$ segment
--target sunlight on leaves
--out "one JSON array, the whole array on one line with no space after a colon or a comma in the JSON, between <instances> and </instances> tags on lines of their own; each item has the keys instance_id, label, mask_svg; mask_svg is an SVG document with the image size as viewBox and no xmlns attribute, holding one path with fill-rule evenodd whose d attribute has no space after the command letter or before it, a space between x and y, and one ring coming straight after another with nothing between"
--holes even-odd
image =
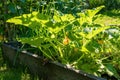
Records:
<instances>
[{"instance_id":1,"label":"sunlight on leaves","mask_svg":"<svg viewBox=\"0 0 120 80\"><path fill-rule=\"evenodd\" d=\"M94 30L86 35L86 38L91 39L98 34L103 31L110 28L110 26L104 26L99 28L95 30Z\"/></svg>"}]
</instances>

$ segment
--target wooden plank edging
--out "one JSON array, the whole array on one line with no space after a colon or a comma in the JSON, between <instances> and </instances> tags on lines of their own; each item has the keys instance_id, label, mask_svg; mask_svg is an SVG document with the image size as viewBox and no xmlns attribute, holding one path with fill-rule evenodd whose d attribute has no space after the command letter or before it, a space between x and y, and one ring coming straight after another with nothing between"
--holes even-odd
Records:
<instances>
[{"instance_id":1,"label":"wooden plank edging","mask_svg":"<svg viewBox=\"0 0 120 80\"><path fill-rule=\"evenodd\" d=\"M29 52L24 51L20 51L20 50L7 44L3 43L2 46L3 55L9 59L11 63L13 63L16 56L17 51L18 52L20 53L18 57L17 56L16 64L20 64L25 65L28 67L32 74L37 75L40 77L41 77L45 80L106 80L106 79L99 77L93 76L95 75L88 74L80 70L76 70L72 68L68 68L68 67L60 63L52 62L48 62L45 64L44 65L44 60L39 56L36 55Z\"/></svg>"}]
</instances>

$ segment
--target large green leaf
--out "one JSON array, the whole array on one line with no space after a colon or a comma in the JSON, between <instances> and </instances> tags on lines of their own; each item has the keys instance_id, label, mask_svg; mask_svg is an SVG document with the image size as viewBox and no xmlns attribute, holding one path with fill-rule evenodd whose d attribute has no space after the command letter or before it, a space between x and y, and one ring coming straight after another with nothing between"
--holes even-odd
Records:
<instances>
[{"instance_id":1,"label":"large green leaf","mask_svg":"<svg viewBox=\"0 0 120 80\"><path fill-rule=\"evenodd\" d=\"M61 20L64 21L71 21L75 19L75 17L71 14L66 14L62 16L61 15Z\"/></svg>"},{"instance_id":2,"label":"large green leaf","mask_svg":"<svg viewBox=\"0 0 120 80\"><path fill-rule=\"evenodd\" d=\"M19 24L20 25L29 26L31 22L30 23L32 16L31 14L24 14L21 16L19 16L8 19L6 22L11 23L13 23L17 25Z\"/></svg>"},{"instance_id":3,"label":"large green leaf","mask_svg":"<svg viewBox=\"0 0 120 80\"><path fill-rule=\"evenodd\" d=\"M64 23L63 25L61 22L52 23L54 22L50 21L45 24L47 28L48 31L54 33L58 33L59 32L66 27Z\"/></svg>"},{"instance_id":4,"label":"large green leaf","mask_svg":"<svg viewBox=\"0 0 120 80\"><path fill-rule=\"evenodd\" d=\"M26 43L32 46L33 47L39 48L46 57L52 60L53 60L52 55L55 53L50 53L50 51L46 51L51 47L51 45L48 41L47 38L33 37L29 37L31 38L22 38L18 39L18 41L24 43L22 44L26 44Z\"/></svg>"},{"instance_id":5,"label":"large green leaf","mask_svg":"<svg viewBox=\"0 0 120 80\"><path fill-rule=\"evenodd\" d=\"M105 7L103 6L99 6L101 7L98 7L93 10L91 10L89 9L84 12L80 13L77 13L78 17L79 16L81 17L77 19L79 22L81 26L85 23L87 23L91 24L93 21L93 19L98 12L103 8Z\"/></svg>"},{"instance_id":6,"label":"large green leaf","mask_svg":"<svg viewBox=\"0 0 120 80\"><path fill-rule=\"evenodd\" d=\"M88 17L84 14L86 13L77 13L77 15L81 18L77 18L78 21L81 26L88 21L87 20L86 18Z\"/></svg>"},{"instance_id":7,"label":"large green leaf","mask_svg":"<svg viewBox=\"0 0 120 80\"><path fill-rule=\"evenodd\" d=\"M91 39L98 34L103 31L110 28L110 26L104 26L99 28L95 30L93 30L93 31L88 33L86 36L87 39Z\"/></svg>"},{"instance_id":8,"label":"large green leaf","mask_svg":"<svg viewBox=\"0 0 120 80\"><path fill-rule=\"evenodd\" d=\"M26 43L31 45L32 46L39 48L41 46L41 42L42 43L45 41L44 38L35 37L32 37L28 38L21 38L17 40L21 42L24 44Z\"/></svg>"},{"instance_id":9,"label":"large green leaf","mask_svg":"<svg viewBox=\"0 0 120 80\"><path fill-rule=\"evenodd\" d=\"M24 14L20 16L14 17L7 20L8 23L13 23L17 25L20 24L18 25L23 25L29 27L30 27L29 24L30 26L32 22L38 22L44 25L45 23L49 21L48 18L48 16L44 14L37 12L33 11L35 12L33 12L29 14ZM32 25L32 27L33 27L33 26Z\"/></svg>"},{"instance_id":10,"label":"large green leaf","mask_svg":"<svg viewBox=\"0 0 120 80\"><path fill-rule=\"evenodd\" d=\"M53 16L53 19L57 22L58 22L71 21L75 19L75 17L71 14L65 14L61 16L56 14L56 15Z\"/></svg>"},{"instance_id":11,"label":"large green leaf","mask_svg":"<svg viewBox=\"0 0 120 80\"><path fill-rule=\"evenodd\" d=\"M93 10L87 10L85 13L86 17L87 15L90 19L94 19L93 18L99 11L105 7L106 6L101 6L99 7L98 7Z\"/></svg>"},{"instance_id":12,"label":"large green leaf","mask_svg":"<svg viewBox=\"0 0 120 80\"><path fill-rule=\"evenodd\" d=\"M107 74L111 76L114 76L115 77L119 80L120 78L119 73L118 75L117 71L112 64L106 64L105 66Z\"/></svg>"}]
</instances>

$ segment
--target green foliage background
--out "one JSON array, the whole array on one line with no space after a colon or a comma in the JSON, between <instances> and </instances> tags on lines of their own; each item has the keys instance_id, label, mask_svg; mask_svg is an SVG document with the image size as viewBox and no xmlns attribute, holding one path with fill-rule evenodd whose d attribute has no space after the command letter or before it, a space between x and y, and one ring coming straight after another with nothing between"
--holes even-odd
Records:
<instances>
[{"instance_id":1,"label":"green foliage background","mask_svg":"<svg viewBox=\"0 0 120 80\"><path fill-rule=\"evenodd\" d=\"M105 5L106 9L106 10L115 9L120 9L120 5L119 7L120 3L120 0L87 0L89 4L89 7L92 8L102 5Z\"/></svg>"}]
</instances>

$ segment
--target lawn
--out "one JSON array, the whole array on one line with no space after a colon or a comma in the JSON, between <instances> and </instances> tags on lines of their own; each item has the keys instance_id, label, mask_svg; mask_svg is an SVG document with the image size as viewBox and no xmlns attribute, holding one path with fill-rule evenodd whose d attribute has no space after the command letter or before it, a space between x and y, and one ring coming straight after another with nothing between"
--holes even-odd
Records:
<instances>
[{"instance_id":1,"label":"lawn","mask_svg":"<svg viewBox=\"0 0 120 80\"><path fill-rule=\"evenodd\" d=\"M104 23L106 25L120 25L120 10L110 10L112 11L107 11L102 13L96 16L98 16L100 17L95 20L96 23Z\"/></svg>"},{"instance_id":2,"label":"lawn","mask_svg":"<svg viewBox=\"0 0 120 80\"><path fill-rule=\"evenodd\" d=\"M27 73L25 72L27 71L23 71L23 70L19 68L15 69L16 68L11 68L7 67L5 63L3 63L3 61L1 49L0 50L0 80L31 80L30 77L31 76Z\"/></svg>"}]
</instances>

